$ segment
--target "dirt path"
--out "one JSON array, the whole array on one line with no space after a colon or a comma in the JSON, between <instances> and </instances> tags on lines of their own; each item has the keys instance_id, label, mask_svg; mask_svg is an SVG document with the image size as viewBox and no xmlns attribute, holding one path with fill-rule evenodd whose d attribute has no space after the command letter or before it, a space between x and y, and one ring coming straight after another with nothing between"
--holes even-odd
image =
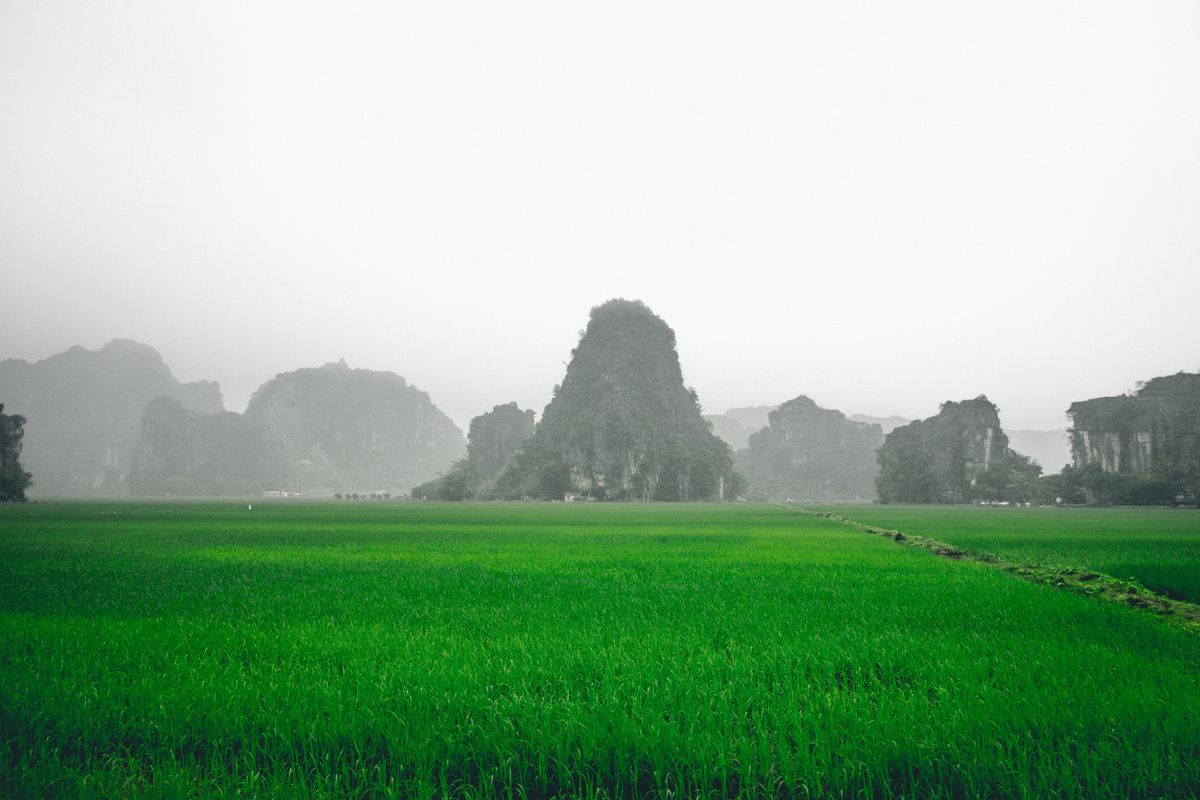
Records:
<instances>
[{"instance_id":1,"label":"dirt path","mask_svg":"<svg viewBox=\"0 0 1200 800\"><path fill-rule=\"evenodd\" d=\"M1120 579L1098 572L1073 568L1060 568L1011 562L989 554L974 554L961 548L926 537L910 535L900 531L864 524L831 512L819 512L792 505L798 512L831 520L860 530L866 533L889 538L899 545L927 550L940 557L981 563L1016 575L1030 582L1052 586L1108 601L1151 612L1195 634L1200 635L1200 605L1171 599L1156 593L1133 581Z\"/></svg>"}]
</instances>

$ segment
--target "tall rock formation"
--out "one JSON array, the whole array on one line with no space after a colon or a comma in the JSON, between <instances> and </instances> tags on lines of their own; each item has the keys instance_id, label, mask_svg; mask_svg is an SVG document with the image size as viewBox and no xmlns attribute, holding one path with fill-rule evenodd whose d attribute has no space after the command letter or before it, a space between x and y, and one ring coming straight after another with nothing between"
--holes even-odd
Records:
<instances>
[{"instance_id":1,"label":"tall rock formation","mask_svg":"<svg viewBox=\"0 0 1200 800\"><path fill-rule=\"evenodd\" d=\"M231 412L200 414L187 409L174 399L163 397L150 401L143 416L141 435L131 458L129 485L132 496L216 497L257 495L264 491L287 488L289 483L281 446L241 415Z\"/></svg>"},{"instance_id":2,"label":"tall rock formation","mask_svg":"<svg viewBox=\"0 0 1200 800\"><path fill-rule=\"evenodd\" d=\"M30 484L31 474L25 471L20 462L23 434L24 418L19 415L4 413L4 404L0 402L0 502L24 502L26 498L25 492Z\"/></svg>"},{"instance_id":3,"label":"tall rock formation","mask_svg":"<svg viewBox=\"0 0 1200 800\"><path fill-rule=\"evenodd\" d=\"M875 479L879 472L875 454L883 441L883 433L879 425L850 421L839 411L820 408L809 398L803 395L785 403L770 413L768 425L750 437L749 448L736 454L736 467L749 483L749 495L778 501L789 499L815 501L865 500L875 498Z\"/></svg>"},{"instance_id":4,"label":"tall rock formation","mask_svg":"<svg viewBox=\"0 0 1200 800\"><path fill-rule=\"evenodd\" d=\"M278 375L255 391L246 412L246 422L280 445L289 485L278 487L316 494L338 491L376 491L407 492L415 485L430 480L464 453L463 433L426 395L394 373L351 368L342 362Z\"/></svg>"},{"instance_id":5,"label":"tall rock formation","mask_svg":"<svg viewBox=\"0 0 1200 800\"><path fill-rule=\"evenodd\" d=\"M418 499L446 500L487 499L494 496L494 485L497 478L511 462L518 450L532 435L535 429L535 413L531 410L521 410L515 402L510 402L472 419L469 429L466 459L458 460L451 469L437 479L413 488L411 495Z\"/></svg>"},{"instance_id":6,"label":"tall rock formation","mask_svg":"<svg viewBox=\"0 0 1200 800\"><path fill-rule=\"evenodd\" d=\"M1098 398L1071 404L1068 413L1072 420L1071 447L1075 468L1080 470L1091 468L1107 473L1157 479L1169 483L1177 493L1188 499L1200 498L1200 374L1180 372L1174 375L1155 378L1145 384L1133 395Z\"/></svg>"},{"instance_id":7,"label":"tall rock formation","mask_svg":"<svg viewBox=\"0 0 1200 800\"><path fill-rule=\"evenodd\" d=\"M960 503L978 500L1023 500L1036 495L1036 480L1041 468L1010 448L1007 437L1001 427L997 408L983 395L974 399L942 404L939 415L896 428L887 435L878 454L880 469L877 485L880 503Z\"/></svg>"},{"instance_id":8,"label":"tall rock formation","mask_svg":"<svg viewBox=\"0 0 1200 800\"><path fill-rule=\"evenodd\" d=\"M491 411L472 419L469 427L467 465L469 483L474 493L481 496L489 494L496 479L510 463L518 450L535 432L535 412L531 410L521 410L514 401L504 405L495 406Z\"/></svg>"},{"instance_id":9,"label":"tall rock formation","mask_svg":"<svg viewBox=\"0 0 1200 800\"><path fill-rule=\"evenodd\" d=\"M695 393L684 386L672 329L641 302L616 299L592 309L588 326L573 353L563 383L557 388L535 432L497 483L497 491L507 496L532 496L552 499L572 495L608 499L649 500L717 500L732 497L736 489L730 447L714 435L702 417Z\"/></svg>"},{"instance_id":10,"label":"tall rock formation","mask_svg":"<svg viewBox=\"0 0 1200 800\"><path fill-rule=\"evenodd\" d=\"M202 413L220 412L223 408L219 386L212 382L179 383L156 350L139 342L117 339L95 352L78 346L35 363L14 359L0 361L0 398L12 412L26 417L23 463L34 475L33 496L119 497L128 495L127 477L131 453L138 440L142 416L149 402L158 397L171 397L190 410Z\"/></svg>"}]
</instances>

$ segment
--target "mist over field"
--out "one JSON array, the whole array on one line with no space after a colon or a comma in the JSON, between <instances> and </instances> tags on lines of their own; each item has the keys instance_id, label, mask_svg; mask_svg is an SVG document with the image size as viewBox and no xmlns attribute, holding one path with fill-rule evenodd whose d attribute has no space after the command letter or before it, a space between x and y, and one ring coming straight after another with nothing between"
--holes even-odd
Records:
<instances>
[{"instance_id":1,"label":"mist over field","mask_svg":"<svg viewBox=\"0 0 1200 800\"><path fill-rule=\"evenodd\" d=\"M155 346L181 381L219 381L226 410L244 412L255 389L279 373L334 362L398 374L428 393L464 432L473 417L507 401L541 411L591 307L615 296L643 300L677 330L682 371L707 412L779 403L803 393L844 412L923 419L947 399L989 394L1014 429L1061 430L1071 401L1132 390L1138 380L1200 367L1196 297L1200 254L1200 66L1194 40L1200 13L1194 3L1018 3L950 8L938 3L804 6L777 3L742 12L714 4L611 4L589 11L545 3L424 8L312 3L112 3L57 0L5 3L0 12L0 229L0 357L37 361L79 344L92 350L121 337Z\"/></svg>"}]
</instances>

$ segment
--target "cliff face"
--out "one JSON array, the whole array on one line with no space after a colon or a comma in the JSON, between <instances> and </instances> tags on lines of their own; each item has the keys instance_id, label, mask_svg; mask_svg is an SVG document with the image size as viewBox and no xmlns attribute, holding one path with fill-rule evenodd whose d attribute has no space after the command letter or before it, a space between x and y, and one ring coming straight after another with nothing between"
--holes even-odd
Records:
<instances>
[{"instance_id":1,"label":"cliff face","mask_svg":"<svg viewBox=\"0 0 1200 800\"><path fill-rule=\"evenodd\" d=\"M736 467L747 479L751 496L774 500L864 500L876 495L874 482L879 470L875 455L883 440L883 433L879 426L850 421L840 411L823 409L805 395L785 403L770 413L768 426L750 437L749 448L737 453Z\"/></svg>"},{"instance_id":2,"label":"cliff face","mask_svg":"<svg viewBox=\"0 0 1200 800\"><path fill-rule=\"evenodd\" d=\"M24 470L20 462L20 456L22 445L24 419L19 415L4 414L4 404L0 402L0 502L23 502L27 499L25 493L30 483L30 474Z\"/></svg>"},{"instance_id":3,"label":"cliff face","mask_svg":"<svg viewBox=\"0 0 1200 800\"><path fill-rule=\"evenodd\" d=\"M406 384L403 378L392 373L350 368L341 363L278 375L255 392L246 411L246 421L280 445L290 485L281 488L319 494L337 491L408 491L415 485L431 479L464 453L463 433L434 405L427 394Z\"/></svg>"},{"instance_id":4,"label":"cliff face","mask_svg":"<svg viewBox=\"0 0 1200 800\"><path fill-rule=\"evenodd\" d=\"M178 496L211 497L257 495L263 491L288 487L281 446L241 415L230 412L202 414L187 410L177 400L159 397L148 405L143 417L141 434L131 459L129 483L132 496Z\"/></svg>"},{"instance_id":5,"label":"cliff face","mask_svg":"<svg viewBox=\"0 0 1200 800\"><path fill-rule=\"evenodd\" d=\"M880 469L877 485L880 502L935 503L959 503L977 500L1004 500L1021 499L1034 493L1039 467L1011 449L1001 426L997 409L985 396L971 400L944 403L938 415L897 428L887 435L878 454Z\"/></svg>"},{"instance_id":6,"label":"cliff face","mask_svg":"<svg viewBox=\"0 0 1200 800\"><path fill-rule=\"evenodd\" d=\"M1135 395L1098 398L1072 404L1068 411L1073 423L1070 431L1072 456L1076 468L1098 467L1105 472L1168 478L1177 482L1183 494L1193 498L1200 495L1200 374L1179 373L1150 380Z\"/></svg>"},{"instance_id":7,"label":"cliff face","mask_svg":"<svg viewBox=\"0 0 1200 800\"><path fill-rule=\"evenodd\" d=\"M130 455L138 440L142 415L149 402L158 397L174 398L191 410L204 414L223 410L219 386L214 382L178 383L156 349L130 340L114 340L96 352L77 347L35 363L15 359L0 362L0 402L27 419L22 459L26 469L34 475L33 496L114 497L127 496Z\"/></svg>"},{"instance_id":8,"label":"cliff face","mask_svg":"<svg viewBox=\"0 0 1200 800\"><path fill-rule=\"evenodd\" d=\"M531 410L521 410L514 401L508 404L495 406L491 411L472 419L469 429L467 453L468 478L474 494L489 494L496 478L510 463L518 450L533 434L535 429L535 412Z\"/></svg>"},{"instance_id":9,"label":"cliff face","mask_svg":"<svg viewBox=\"0 0 1200 800\"><path fill-rule=\"evenodd\" d=\"M411 493L414 498L456 501L474 498L487 499L494 496L496 479L512 461L519 449L533 434L535 427L535 413L531 410L521 410L514 401L507 404L495 406L491 411L473 418L470 424L466 458L457 461L450 470L436 479L413 488Z\"/></svg>"},{"instance_id":10,"label":"cliff face","mask_svg":"<svg viewBox=\"0 0 1200 800\"><path fill-rule=\"evenodd\" d=\"M571 494L610 499L669 500L725 499L733 494L734 478L730 448L713 434L701 415L696 395L684 386L672 329L642 303L614 299L592 310L588 326L574 352L562 385L558 387L535 432L498 483L497 490L506 495L558 498Z\"/></svg>"}]
</instances>

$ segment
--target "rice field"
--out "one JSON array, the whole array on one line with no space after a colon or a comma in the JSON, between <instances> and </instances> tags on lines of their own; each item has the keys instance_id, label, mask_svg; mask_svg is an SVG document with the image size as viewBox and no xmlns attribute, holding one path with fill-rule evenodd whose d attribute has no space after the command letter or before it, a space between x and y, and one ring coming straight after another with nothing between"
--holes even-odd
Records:
<instances>
[{"instance_id":1,"label":"rice field","mask_svg":"<svg viewBox=\"0 0 1200 800\"><path fill-rule=\"evenodd\" d=\"M1190 509L1142 507L1091 508L875 505L821 506L819 510L831 510L856 521L940 540L974 553L991 553L1012 562L1053 567L1074 567L1094 570L1120 579L1130 579L1173 599L1200 603L1200 512Z\"/></svg>"},{"instance_id":2,"label":"rice field","mask_svg":"<svg viewBox=\"0 0 1200 800\"><path fill-rule=\"evenodd\" d=\"M1200 639L1135 610L1028 583L978 564L954 562L783 507L752 505L286 503L42 504L0 508L0 790L3 797L1088 797L1196 797L1200 776Z\"/></svg>"}]
</instances>

